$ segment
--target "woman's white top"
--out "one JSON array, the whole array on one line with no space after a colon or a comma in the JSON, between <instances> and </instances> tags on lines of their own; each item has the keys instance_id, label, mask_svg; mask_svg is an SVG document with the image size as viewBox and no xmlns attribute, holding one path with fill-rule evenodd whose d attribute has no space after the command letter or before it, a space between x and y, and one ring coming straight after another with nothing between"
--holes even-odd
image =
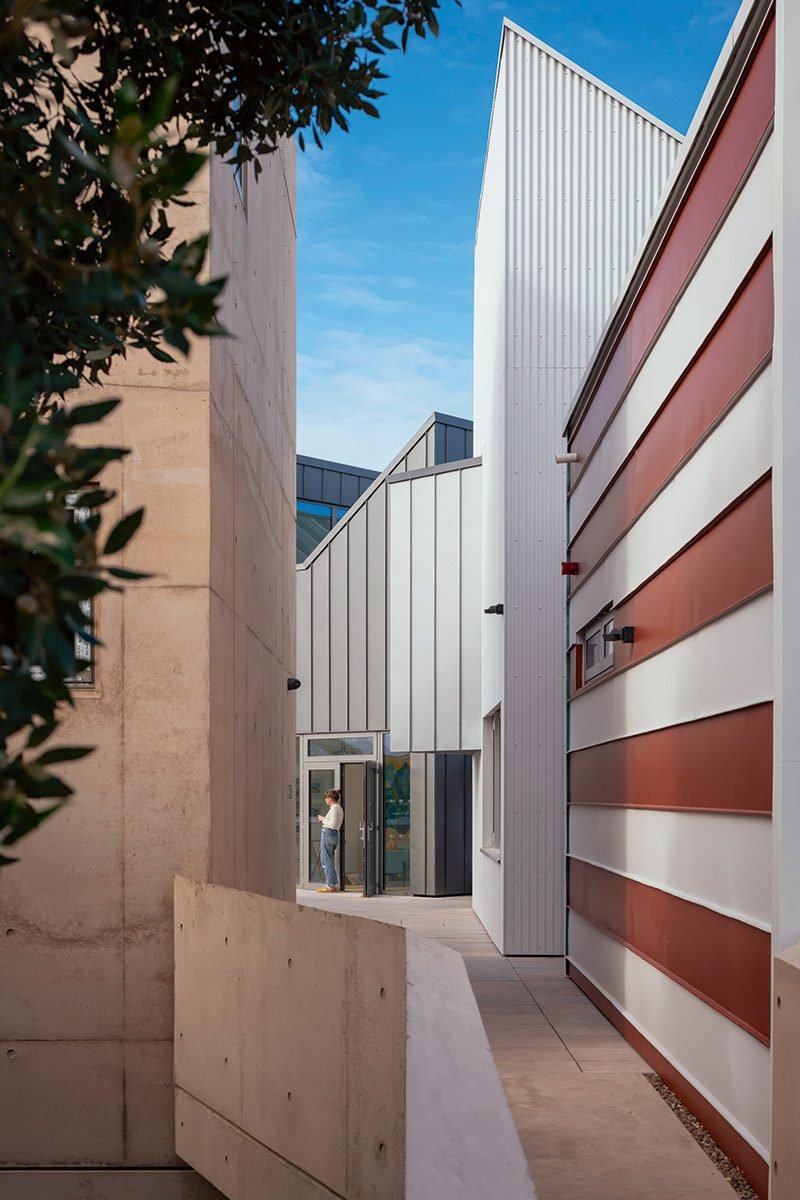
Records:
<instances>
[{"instance_id":1,"label":"woman's white top","mask_svg":"<svg viewBox=\"0 0 800 1200\"><path fill-rule=\"evenodd\" d=\"M328 811L322 822L323 828L331 829L337 831L341 828L344 818L343 808L340 804L334 803L328 807Z\"/></svg>"}]
</instances>

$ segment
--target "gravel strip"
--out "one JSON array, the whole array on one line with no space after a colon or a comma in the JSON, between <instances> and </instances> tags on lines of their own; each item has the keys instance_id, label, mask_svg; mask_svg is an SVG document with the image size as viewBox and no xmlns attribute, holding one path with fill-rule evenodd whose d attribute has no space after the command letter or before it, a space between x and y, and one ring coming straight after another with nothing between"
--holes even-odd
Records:
<instances>
[{"instance_id":1,"label":"gravel strip","mask_svg":"<svg viewBox=\"0 0 800 1200\"><path fill-rule=\"evenodd\" d=\"M662 1080L658 1074L650 1073L645 1076L724 1177L741 1200L759 1200L758 1195L738 1168L730 1161L711 1136L696 1118Z\"/></svg>"}]
</instances>

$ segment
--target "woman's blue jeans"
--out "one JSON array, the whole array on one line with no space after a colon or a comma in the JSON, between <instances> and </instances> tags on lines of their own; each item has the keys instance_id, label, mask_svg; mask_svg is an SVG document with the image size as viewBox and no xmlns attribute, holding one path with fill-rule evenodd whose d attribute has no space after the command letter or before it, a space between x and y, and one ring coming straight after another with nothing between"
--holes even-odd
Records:
<instances>
[{"instance_id":1,"label":"woman's blue jeans","mask_svg":"<svg viewBox=\"0 0 800 1200\"><path fill-rule=\"evenodd\" d=\"M333 888L338 888L338 881L334 861L335 852L339 842L339 833L335 830L323 828L321 832L321 862L324 872L326 886Z\"/></svg>"}]
</instances>

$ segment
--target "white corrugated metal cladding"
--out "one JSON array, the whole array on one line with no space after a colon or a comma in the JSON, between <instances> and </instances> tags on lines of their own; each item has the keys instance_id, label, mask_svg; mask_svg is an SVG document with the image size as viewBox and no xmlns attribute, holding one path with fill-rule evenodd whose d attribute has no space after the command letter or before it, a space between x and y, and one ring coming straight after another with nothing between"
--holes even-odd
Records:
<instances>
[{"instance_id":1,"label":"white corrugated metal cladding","mask_svg":"<svg viewBox=\"0 0 800 1200\"><path fill-rule=\"evenodd\" d=\"M475 907L506 954L561 954L564 948L565 794L565 591L559 569L566 545L564 476L554 464L567 409L662 192L680 143L680 136L506 20L504 27L476 240L475 303L475 453L482 456L484 477L484 546L502 547L503 563L483 558L483 606L504 602L503 635L490 634L484 617L482 679L501 683L483 691L483 716L502 701L504 750L501 863L489 859L475 864ZM499 270L495 248L503 228L504 269ZM498 328L498 313L505 313L504 328Z\"/></svg>"}]
</instances>

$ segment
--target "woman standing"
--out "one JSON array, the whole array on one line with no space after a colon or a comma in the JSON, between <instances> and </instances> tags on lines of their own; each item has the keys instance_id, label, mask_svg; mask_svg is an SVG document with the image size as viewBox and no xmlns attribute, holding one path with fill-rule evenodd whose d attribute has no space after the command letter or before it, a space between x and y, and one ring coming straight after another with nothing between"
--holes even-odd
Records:
<instances>
[{"instance_id":1,"label":"woman standing","mask_svg":"<svg viewBox=\"0 0 800 1200\"><path fill-rule=\"evenodd\" d=\"M340 890L334 862L335 853L339 843L339 831L343 823L344 817L343 809L340 802L341 790L335 789L326 793L325 802L329 808L325 816L317 814L317 820L322 824L321 837L321 861L325 877L325 885L315 889L319 892L331 893Z\"/></svg>"}]
</instances>

